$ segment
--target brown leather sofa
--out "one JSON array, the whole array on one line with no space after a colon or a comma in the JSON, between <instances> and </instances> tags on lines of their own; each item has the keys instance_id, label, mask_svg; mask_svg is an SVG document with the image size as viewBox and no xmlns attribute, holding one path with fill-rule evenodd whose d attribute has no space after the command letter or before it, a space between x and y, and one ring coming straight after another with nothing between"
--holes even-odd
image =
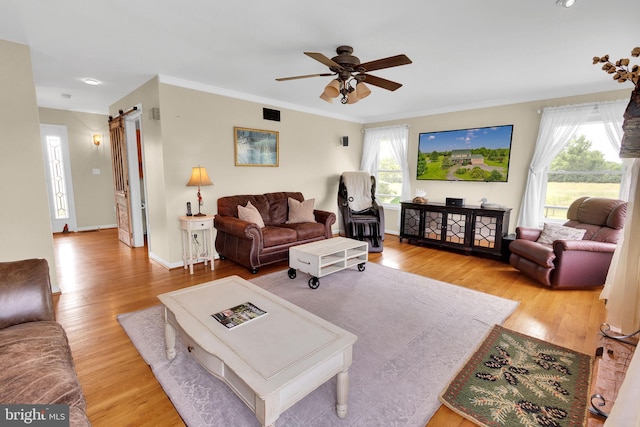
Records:
<instances>
[{"instance_id":1,"label":"brown leather sofa","mask_svg":"<svg viewBox=\"0 0 640 427\"><path fill-rule=\"evenodd\" d=\"M69 426L91 426L86 412L85 398L77 377L73 360L65 331L55 320L47 260L41 259L26 260L0 263L0 404L60 404L69 405Z\"/></svg>"},{"instance_id":2,"label":"brown leather sofa","mask_svg":"<svg viewBox=\"0 0 640 427\"><path fill-rule=\"evenodd\" d=\"M218 211L214 219L214 225L217 231L215 243L216 250L221 259L229 259L248 268L252 273L256 273L260 266L287 260L289 248L295 245L325 239L333 237L331 227L336 221L335 213L319 210L314 210L315 222L287 224L289 210L288 199L290 197L300 202L304 201L303 195L298 192L275 192L258 195L241 195L222 197L217 200ZM238 205L246 206L249 201L257 208L266 226L262 229L257 224L238 219Z\"/></svg>"},{"instance_id":3,"label":"brown leather sofa","mask_svg":"<svg viewBox=\"0 0 640 427\"><path fill-rule=\"evenodd\" d=\"M581 197L572 203L567 212L568 221L563 226L586 230L582 240L556 240L549 244L537 242L541 234L542 229L521 227L516 227L516 239L509 246L510 254L510 265L540 283L553 288L574 289L600 286L604 284L616 245L621 235L626 215L627 203L621 200L590 197Z\"/></svg>"}]
</instances>

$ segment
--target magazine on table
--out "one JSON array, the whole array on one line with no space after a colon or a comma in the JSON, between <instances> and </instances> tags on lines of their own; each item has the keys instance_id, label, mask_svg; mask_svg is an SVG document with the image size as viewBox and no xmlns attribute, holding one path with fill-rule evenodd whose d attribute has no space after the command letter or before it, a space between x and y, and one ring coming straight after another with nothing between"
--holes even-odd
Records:
<instances>
[{"instance_id":1,"label":"magazine on table","mask_svg":"<svg viewBox=\"0 0 640 427\"><path fill-rule=\"evenodd\" d=\"M267 314L267 312L259 308L250 302L247 302L211 315L216 319L216 320L227 328L230 329L248 322L261 316Z\"/></svg>"}]
</instances>

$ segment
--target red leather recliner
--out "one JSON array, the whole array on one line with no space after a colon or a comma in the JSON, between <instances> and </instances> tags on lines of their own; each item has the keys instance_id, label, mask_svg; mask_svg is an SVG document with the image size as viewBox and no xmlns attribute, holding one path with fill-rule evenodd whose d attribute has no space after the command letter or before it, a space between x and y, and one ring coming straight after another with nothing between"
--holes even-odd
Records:
<instances>
[{"instance_id":1,"label":"red leather recliner","mask_svg":"<svg viewBox=\"0 0 640 427\"><path fill-rule=\"evenodd\" d=\"M600 286L604 284L616 245L621 235L626 215L627 203L621 200L591 197L581 197L572 203L567 212L568 221L563 226L586 230L583 240L557 240L550 244L536 242L543 230L534 228L516 227L516 239L510 245L510 265L540 283L552 288L573 289Z\"/></svg>"}]
</instances>

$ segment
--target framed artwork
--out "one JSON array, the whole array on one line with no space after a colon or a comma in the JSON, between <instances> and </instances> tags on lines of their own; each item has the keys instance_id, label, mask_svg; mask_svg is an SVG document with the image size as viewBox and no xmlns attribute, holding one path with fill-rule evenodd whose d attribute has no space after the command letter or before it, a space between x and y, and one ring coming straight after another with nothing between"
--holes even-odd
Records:
<instances>
[{"instance_id":1,"label":"framed artwork","mask_svg":"<svg viewBox=\"0 0 640 427\"><path fill-rule=\"evenodd\" d=\"M235 166L262 166L277 167L279 160L279 133L275 131L261 130L237 127L234 127L234 144Z\"/></svg>"}]
</instances>

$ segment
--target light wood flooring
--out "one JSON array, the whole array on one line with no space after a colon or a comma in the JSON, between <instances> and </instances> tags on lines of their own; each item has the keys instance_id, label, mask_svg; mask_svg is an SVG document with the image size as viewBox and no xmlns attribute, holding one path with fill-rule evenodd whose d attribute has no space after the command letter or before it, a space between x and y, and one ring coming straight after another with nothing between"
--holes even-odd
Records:
<instances>
[{"instance_id":1,"label":"light wood flooring","mask_svg":"<svg viewBox=\"0 0 640 427\"><path fill-rule=\"evenodd\" d=\"M70 234L54 235L57 275L62 294L55 297L57 319L67 331L79 378L86 396L89 417L94 426L183 426L181 419L146 364L141 358L116 320L118 314L138 310L159 304L156 295L234 274L247 279L254 277L248 270L229 261L215 260L215 272L198 263L193 276L181 268L168 270L148 258L146 247L131 249L118 242L116 229ZM518 301L520 305L504 326L587 354L593 354L598 343L597 331L605 316L604 303L599 300L600 289L586 290L554 291L536 284L503 262L400 242L396 236L387 235L382 254L370 254L370 261L398 269ZM426 426L469 427L475 425L442 406ZM260 269L258 275L286 269L286 262Z\"/></svg>"}]
</instances>

